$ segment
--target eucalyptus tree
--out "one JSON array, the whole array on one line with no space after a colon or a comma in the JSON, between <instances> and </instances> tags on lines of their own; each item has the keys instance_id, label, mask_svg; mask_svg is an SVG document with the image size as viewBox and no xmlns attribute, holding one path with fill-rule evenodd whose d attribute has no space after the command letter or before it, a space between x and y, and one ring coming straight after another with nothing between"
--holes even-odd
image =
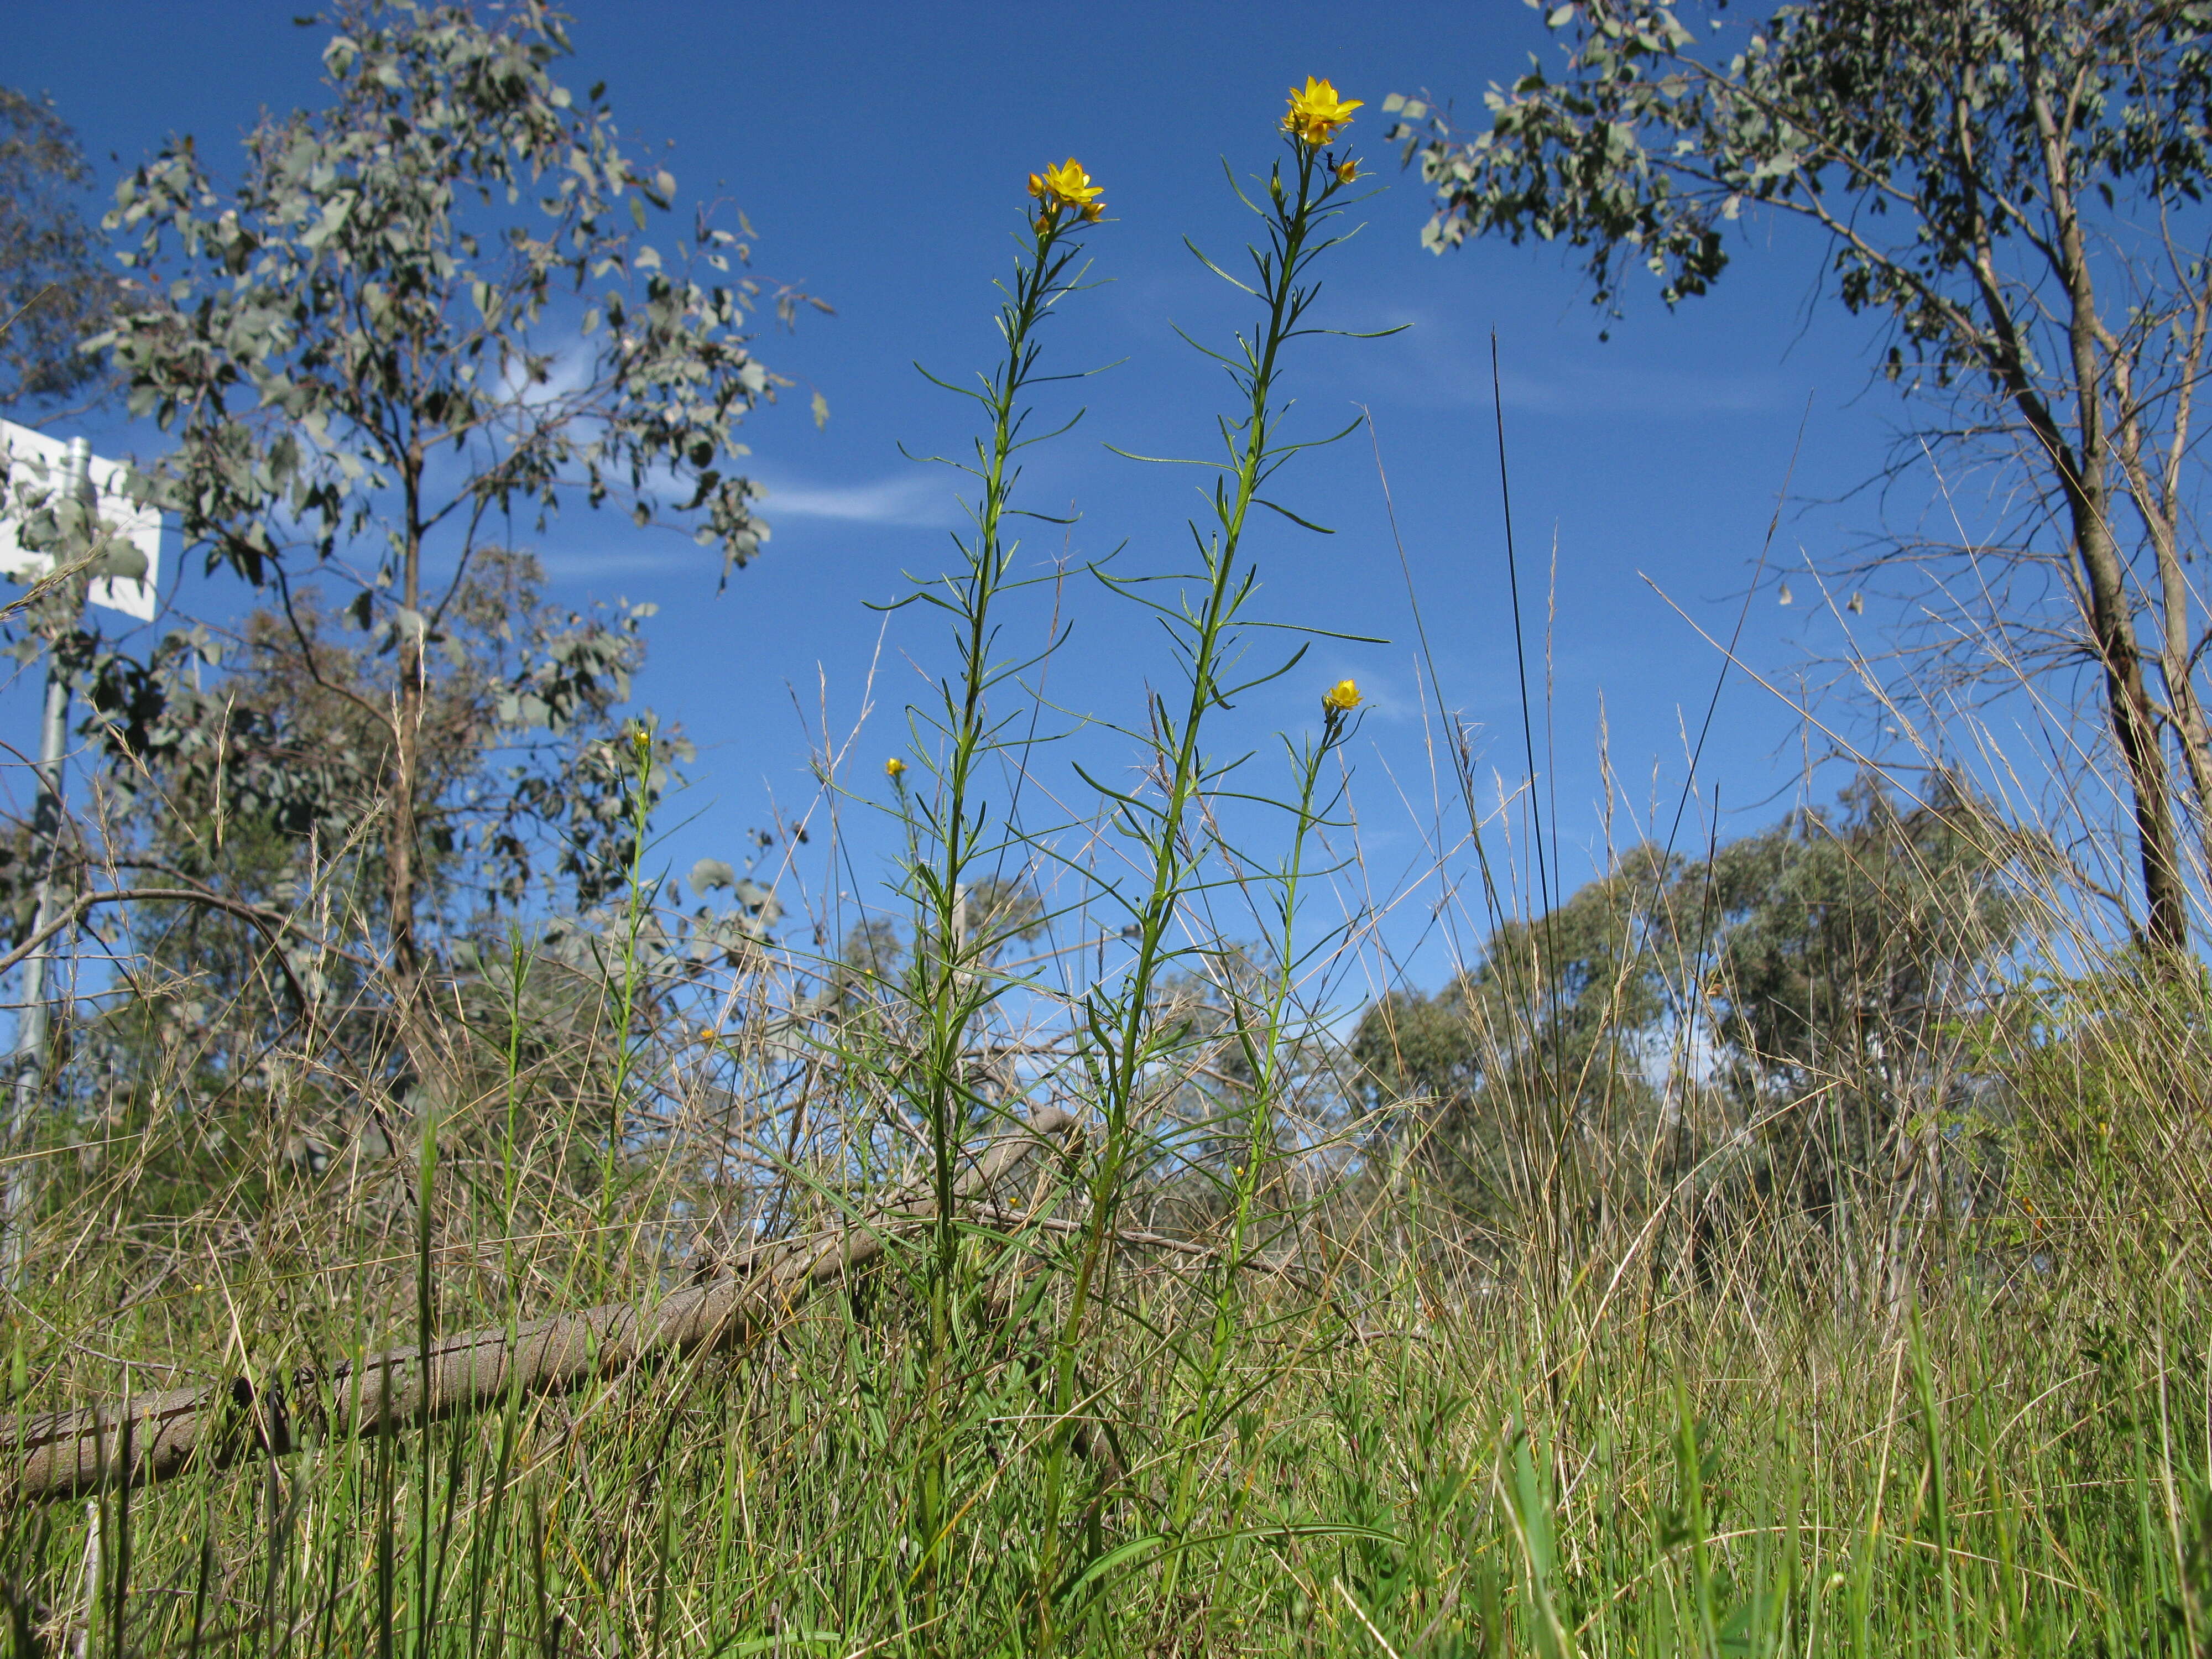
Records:
<instances>
[{"instance_id":1,"label":"eucalyptus tree","mask_svg":"<svg viewBox=\"0 0 2212 1659\"><path fill-rule=\"evenodd\" d=\"M1667 1020L1680 1003L1670 993L1696 945L1674 927L1685 862L1647 846L1631 849L1609 870L1539 917L1504 921L1488 935L1477 958L1435 994L1395 990L1368 1006L1351 1042L1351 1056L1374 1103L1415 1107L1410 1147L1470 1217L1534 1216L1558 1205L1569 1188L1585 1194L1607 1189L1612 1146L1628 1144L1650 1120L1656 1098L1649 1061L1665 1048ZM1695 909L1679 930L1693 933Z\"/></svg>"},{"instance_id":2,"label":"eucalyptus tree","mask_svg":"<svg viewBox=\"0 0 2212 1659\"><path fill-rule=\"evenodd\" d=\"M1730 263L1733 228L1761 214L1807 223L1825 240L1831 301L1884 329L1883 374L1937 406L1912 437L2002 462L2033 508L2013 547L1950 547L1953 553L2047 562L2068 616L2055 629L2033 608L2033 583L1996 593L1979 672L2090 672L2125 777L2148 945L2168 955L2186 949L2191 924L2176 805L2193 800L2200 836L2212 834L2212 731L2203 677L2212 635L2190 571L2202 485L2192 422L2212 316L2212 228L2201 203L2212 151L2212 3L2200 0L1811 0L1740 22L1723 3L1669 6L1641 0L1568 0L1547 13L1565 56L1487 94L1488 126L1463 133L1422 102L1395 100L1407 152L1437 193L1424 240L1439 252L1483 236L1563 242L1577 250L1595 303L1614 314L1632 266L1649 268L1666 303L1706 293Z\"/></svg>"},{"instance_id":3,"label":"eucalyptus tree","mask_svg":"<svg viewBox=\"0 0 2212 1659\"><path fill-rule=\"evenodd\" d=\"M1807 808L1697 860L1636 848L1544 916L1501 924L1466 970L1433 996L1394 992L1369 1006L1352 1041L1352 1057L1373 1103L1415 1107L1413 1147L1472 1216L1509 1214L1575 1194L1589 1212L1636 1211L1657 1195L1640 1187L1651 1171L1674 1182L1726 1149L1739 1174L1826 1225L1846 1226L1855 1194L1929 1190L1933 1127L1966 1082L1969 1030L1991 1006L2027 916L2027 892L2057 861L2045 838L2009 829L1956 777L1937 775L1906 801L1872 775L1856 780L1832 809Z\"/></svg>"},{"instance_id":4,"label":"eucalyptus tree","mask_svg":"<svg viewBox=\"0 0 2212 1659\"><path fill-rule=\"evenodd\" d=\"M174 445L148 471L150 489L179 516L186 547L250 582L285 631L301 683L340 705L374 751L372 825L383 880L377 945L403 1013L427 965L422 911L452 757L428 755L443 679L483 676L470 650L471 574L573 501L623 509L634 526L687 532L729 572L754 556L765 536L737 428L781 383L753 355L750 340L764 300L788 323L805 297L747 276L748 246L702 215L687 226L673 216L677 182L620 131L599 88L579 96L555 76L570 48L561 15L533 0L492 9L366 0L340 8L322 58L330 99L322 107L264 118L246 137L234 185L222 185L185 137L120 180L108 219L144 284L100 341L125 380L131 414L156 421ZM358 683L302 605L309 576L390 663L374 687ZM619 653L569 663L589 678L623 672ZM561 710L515 708L519 724Z\"/></svg>"},{"instance_id":5,"label":"eucalyptus tree","mask_svg":"<svg viewBox=\"0 0 2212 1659\"><path fill-rule=\"evenodd\" d=\"M0 86L0 406L23 417L33 404L52 405L73 394L97 393L98 362L77 350L80 340L96 331L119 292L118 279L106 266L82 204L92 175L77 140L48 99Z\"/></svg>"}]
</instances>

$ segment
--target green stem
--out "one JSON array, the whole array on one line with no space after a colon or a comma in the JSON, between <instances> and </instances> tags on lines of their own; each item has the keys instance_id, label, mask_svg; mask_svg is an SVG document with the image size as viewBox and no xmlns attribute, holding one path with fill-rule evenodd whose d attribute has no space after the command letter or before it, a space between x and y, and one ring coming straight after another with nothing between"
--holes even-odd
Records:
<instances>
[{"instance_id":1,"label":"green stem","mask_svg":"<svg viewBox=\"0 0 2212 1659\"><path fill-rule=\"evenodd\" d=\"M1050 210L1036 221L1034 252L1019 263L998 319L1006 349L999 369L975 396L988 413L988 436L978 441L975 475L981 483L973 538L963 544L968 562L945 592L917 595L954 614L963 664L956 679L941 686L945 744L933 802L917 809L900 790L909 820L909 869L919 907L915 989L926 1024L920 1067L908 1078L929 1136L934 1205L929 1273L928 1365L924 1453L914 1522L919 1559L908 1582L920 1587L923 1623L936 1619L937 1566L950 1525L945 1426L960 1241L956 1194L972 1097L965 1078L969 1032L999 991L965 915L972 869L988 853L985 813L975 801L978 767L996 748L986 702L1007 672L993 661L994 608L1005 587L1013 547L1002 531L1023 447L1024 397L1037 376L1036 330L1070 286L1074 217ZM919 850L924 840L934 840L936 854L925 861Z\"/></svg>"},{"instance_id":2,"label":"green stem","mask_svg":"<svg viewBox=\"0 0 2212 1659\"><path fill-rule=\"evenodd\" d=\"M1186 1420L1194 1424L1194 1440L1203 1443L1216 1430L1217 1393L1235 1337L1237 1287L1264 1164L1273 1151L1274 1103L1280 1091L1285 1030L1293 987L1297 909L1306 845L1319 817L1313 803L1321 767L1342 736L1344 727L1332 709L1321 744L1309 744L1299 759L1296 830L1281 884L1281 928L1276 945L1276 970L1258 1030L1240 1018L1237 1031L1249 1078L1243 1160L1235 1169L1228 1239L1216 1266L1211 1340ZM1190 1521L1200 1459L1188 1455L1182 1460L1167 1530L1180 1538ZM1182 1557L1177 1554L1166 1567L1171 1587Z\"/></svg>"},{"instance_id":3,"label":"green stem","mask_svg":"<svg viewBox=\"0 0 2212 1659\"><path fill-rule=\"evenodd\" d=\"M1131 1152L1131 1111L1148 1066L1159 1057L1150 1020L1152 994L1172 955L1167 939L1195 861L1185 838L1185 818L1208 780L1200 739L1207 709L1224 701L1217 678L1231 626L1252 586L1237 563L1246 521L1262 481L1279 459L1268 439L1278 360L1313 294L1298 284L1330 183L1314 149L1293 140L1297 187L1285 193L1278 167L1268 187L1271 252L1259 256L1266 324L1237 374L1249 398L1244 420L1232 426L1233 489L1215 488L1216 535L1205 544L1207 586L1204 605L1192 622L1188 699L1179 729L1162 696L1152 698L1156 751L1165 785L1153 820L1150 891L1138 909L1133 957L1118 1007L1095 995L1085 1011L1091 1037L1103 1060L1097 1079L1106 1130L1087 1193L1090 1213L1055 1360L1054 1429L1047 1450L1045 1514L1038 1583L1041 1648L1053 1646L1052 1599L1066 1455L1075 1409L1077 1354L1114 1224L1123 1171Z\"/></svg>"},{"instance_id":4,"label":"green stem","mask_svg":"<svg viewBox=\"0 0 2212 1659\"><path fill-rule=\"evenodd\" d=\"M604 1239L612 1225L622 1144L626 1132L625 1097L636 1049L632 1033L639 978L638 948L644 911L643 868L653 799L653 746L651 729L641 721L632 726L630 738L635 780L630 795L631 840L623 958L623 983L618 1011L616 1065L611 1084L608 1132L602 1176L600 1229Z\"/></svg>"}]
</instances>

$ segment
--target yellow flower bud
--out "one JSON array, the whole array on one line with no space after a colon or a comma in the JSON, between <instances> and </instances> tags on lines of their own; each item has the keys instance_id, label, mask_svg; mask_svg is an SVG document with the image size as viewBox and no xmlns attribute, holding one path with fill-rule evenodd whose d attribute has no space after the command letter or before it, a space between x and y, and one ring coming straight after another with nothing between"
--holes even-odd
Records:
<instances>
[{"instance_id":1,"label":"yellow flower bud","mask_svg":"<svg viewBox=\"0 0 2212 1659\"><path fill-rule=\"evenodd\" d=\"M1358 161L1354 159L1347 158L1335 167L1334 175L1338 183L1341 185L1350 184L1358 177Z\"/></svg>"},{"instance_id":2,"label":"yellow flower bud","mask_svg":"<svg viewBox=\"0 0 2212 1659\"><path fill-rule=\"evenodd\" d=\"M1347 713L1358 707L1361 701L1361 695L1354 681L1347 678L1340 682L1325 694L1322 701L1325 711L1334 714Z\"/></svg>"},{"instance_id":3,"label":"yellow flower bud","mask_svg":"<svg viewBox=\"0 0 2212 1659\"><path fill-rule=\"evenodd\" d=\"M886 759L884 770L887 778L895 783L898 782L908 769L906 763L900 758L895 756Z\"/></svg>"}]
</instances>

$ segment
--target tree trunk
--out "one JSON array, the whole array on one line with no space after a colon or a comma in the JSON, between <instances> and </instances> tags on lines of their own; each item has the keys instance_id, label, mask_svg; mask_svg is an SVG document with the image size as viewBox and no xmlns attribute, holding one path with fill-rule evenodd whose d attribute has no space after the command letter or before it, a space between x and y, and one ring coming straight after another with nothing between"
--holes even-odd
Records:
<instances>
[{"instance_id":1,"label":"tree trunk","mask_svg":"<svg viewBox=\"0 0 2212 1659\"><path fill-rule=\"evenodd\" d=\"M2105 674L2107 716L2129 775L2146 908L2142 940L2154 955L2170 960L2187 955L2190 936L2187 889L2182 873L2168 775L2158 716L2148 697L2124 568L2111 522L2111 440L2101 404L2107 369L2100 347L2094 283L2077 207L2078 188L2063 125L2039 84L2032 94L2052 212L2057 222L2057 270L2067 289L2069 345L2078 447L2070 455L2061 434L2023 404L2053 463L2069 505L2071 532L2088 596L2091 632Z\"/></svg>"},{"instance_id":2,"label":"tree trunk","mask_svg":"<svg viewBox=\"0 0 2212 1659\"><path fill-rule=\"evenodd\" d=\"M2181 869L2167 768L2147 690L2118 558L2100 506L2081 493L2074 513L2075 539L2089 595L2093 635L2105 673L2107 716L2129 775L2147 913L2142 938L2154 952L2167 956L2186 954L2189 945L2188 896Z\"/></svg>"}]
</instances>

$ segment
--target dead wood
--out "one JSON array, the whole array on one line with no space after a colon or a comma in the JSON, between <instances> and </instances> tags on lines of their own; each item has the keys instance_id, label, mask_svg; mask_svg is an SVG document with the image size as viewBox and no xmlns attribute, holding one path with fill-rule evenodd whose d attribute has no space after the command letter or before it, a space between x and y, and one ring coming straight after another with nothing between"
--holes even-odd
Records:
<instances>
[{"instance_id":1,"label":"dead wood","mask_svg":"<svg viewBox=\"0 0 2212 1659\"><path fill-rule=\"evenodd\" d=\"M24 1502L60 1499L121 1484L141 1487L195 1468L221 1468L255 1456L283 1456L313 1439L375 1435L477 1409L518 1394L561 1393L630 1368L742 1346L777 1325L812 1293L881 1257L891 1239L933 1214L933 1199L907 1194L832 1232L750 1253L732 1275L644 1301L610 1304L541 1319L513 1329L484 1329L393 1348L357 1361L300 1368L277 1380L236 1376L222 1382L0 1422L0 1498ZM1021 1128L994 1137L970 1163L957 1188L963 1201L982 1200L1032 1152L1078 1126L1071 1114L1046 1107Z\"/></svg>"}]
</instances>

